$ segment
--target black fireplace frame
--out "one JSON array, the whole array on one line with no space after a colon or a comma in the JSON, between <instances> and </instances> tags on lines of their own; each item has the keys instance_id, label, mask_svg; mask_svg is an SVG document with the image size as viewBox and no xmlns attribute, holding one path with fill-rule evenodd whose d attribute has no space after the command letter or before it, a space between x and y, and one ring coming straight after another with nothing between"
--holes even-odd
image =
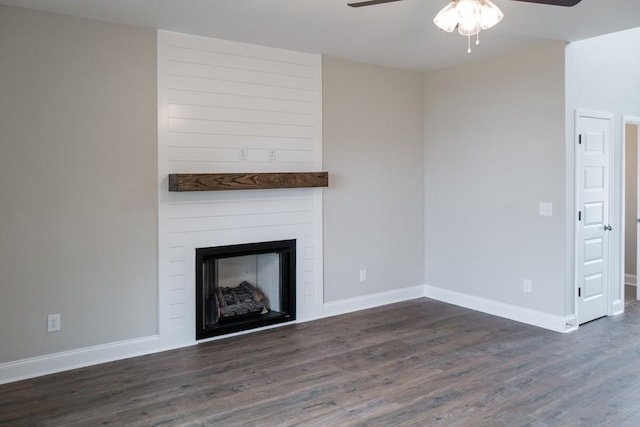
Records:
<instances>
[{"instance_id":1,"label":"black fireplace frame","mask_svg":"<svg viewBox=\"0 0 640 427\"><path fill-rule=\"evenodd\" d=\"M241 331L292 321L296 319L296 239L287 240L242 244L203 248L197 248L195 261L196 311L196 339L199 340ZM280 303L282 311L269 313L261 316L221 322L215 326L207 327L204 323L205 310L204 306L203 271L202 265L205 259L213 258L220 259L248 255L258 255L275 252L280 254Z\"/></svg>"}]
</instances>

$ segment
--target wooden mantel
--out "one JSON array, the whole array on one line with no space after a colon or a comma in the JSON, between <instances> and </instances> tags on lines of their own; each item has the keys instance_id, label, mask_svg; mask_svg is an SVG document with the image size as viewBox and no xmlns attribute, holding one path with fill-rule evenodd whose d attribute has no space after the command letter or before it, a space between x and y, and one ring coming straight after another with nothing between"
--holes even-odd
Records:
<instances>
[{"instance_id":1,"label":"wooden mantel","mask_svg":"<svg viewBox=\"0 0 640 427\"><path fill-rule=\"evenodd\" d=\"M169 174L169 191L175 192L196 191L246 190L257 189L298 188L315 187L328 187L328 172L296 172L294 173L248 173L186 174Z\"/></svg>"}]
</instances>

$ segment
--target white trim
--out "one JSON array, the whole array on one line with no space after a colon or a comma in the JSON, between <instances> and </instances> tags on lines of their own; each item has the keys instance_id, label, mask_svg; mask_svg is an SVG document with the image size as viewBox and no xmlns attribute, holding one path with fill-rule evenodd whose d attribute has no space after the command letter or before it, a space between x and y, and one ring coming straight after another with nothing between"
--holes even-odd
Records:
<instances>
[{"instance_id":1,"label":"white trim","mask_svg":"<svg viewBox=\"0 0 640 427\"><path fill-rule=\"evenodd\" d=\"M159 336L152 336L100 345L25 359L0 364L0 384L8 383L69 370L154 353L160 351Z\"/></svg>"},{"instance_id":2,"label":"white trim","mask_svg":"<svg viewBox=\"0 0 640 427\"><path fill-rule=\"evenodd\" d=\"M429 298L470 309L516 321L562 333L570 332L576 329L576 325L575 316L563 317L492 300L428 285L425 285L425 296Z\"/></svg>"},{"instance_id":3,"label":"white trim","mask_svg":"<svg viewBox=\"0 0 640 427\"><path fill-rule=\"evenodd\" d=\"M625 274L626 266L625 267L626 225L625 219L626 211L626 169L626 125L631 124L640 127L640 116L636 116L623 114L621 120L621 129L620 133L621 137L621 163L623 169L621 173L621 211L620 215L622 224L619 243L621 255L621 261L619 265L620 273L621 277L624 277L624 283L622 284L621 295L623 300L625 294L624 285L627 284L637 285L637 275L629 275ZM640 154L640 135L638 135L637 147ZM640 264L638 261L639 254L636 258L636 270ZM640 300L640 293L635 299ZM624 304L622 304L623 308L624 311ZM637 246L639 246L637 241Z\"/></svg>"},{"instance_id":4,"label":"white trim","mask_svg":"<svg viewBox=\"0 0 640 427\"><path fill-rule=\"evenodd\" d=\"M238 336L246 335L256 333L262 331L288 326L294 325L300 323L304 323L309 320L296 320L269 325L261 327L254 328L231 333L226 333L222 335L215 336L198 340L192 344L188 345L196 345L214 341L217 341ZM318 319L312 319L315 320L320 320Z\"/></svg>"},{"instance_id":5,"label":"white trim","mask_svg":"<svg viewBox=\"0 0 640 427\"><path fill-rule=\"evenodd\" d=\"M612 311L610 315L613 316L617 315L622 314L624 313L625 305L623 300L619 299L616 299L612 302L611 307L612 305L611 311Z\"/></svg>"},{"instance_id":6,"label":"white trim","mask_svg":"<svg viewBox=\"0 0 640 427\"><path fill-rule=\"evenodd\" d=\"M420 298L425 296L425 290L424 285L419 285L410 287L348 299L324 303L321 317L328 317L362 310L404 301Z\"/></svg>"},{"instance_id":7,"label":"white trim","mask_svg":"<svg viewBox=\"0 0 640 427\"><path fill-rule=\"evenodd\" d=\"M165 308L169 303L167 293L163 288L163 278L169 274L166 270L169 257L169 249L168 239L164 231L168 228L166 211L167 201L166 190L168 183L167 173L168 155L168 102L167 98L168 86L165 67L167 54L167 33L163 31L157 31L156 71L157 85L156 99L157 103L157 153L158 191L157 195L158 207L157 211L158 217L158 284L157 305L158 303L157 317L158 333L161 340L161 346L165 348L183 345L185 342L175 338L171 334L171 324L164 312Z\"/></svg>"},{"instance_id":8,"label":"white trim","mask_svg":"<svg viewBox=\"0 0 640 427\"><path fill-rule=\"evenodd\" d=\"M577 316L575 315L565 316L565 330L562 332L569 333L567 332L572 332L578 329Z\"/></svg>"}]
</instances>

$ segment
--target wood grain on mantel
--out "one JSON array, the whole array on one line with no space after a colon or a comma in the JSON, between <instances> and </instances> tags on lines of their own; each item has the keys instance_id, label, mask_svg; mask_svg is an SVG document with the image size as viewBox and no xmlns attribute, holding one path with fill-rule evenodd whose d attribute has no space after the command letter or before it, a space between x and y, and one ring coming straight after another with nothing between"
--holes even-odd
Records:
<instances>
[{"instance_id":1,"label":"wood grain on mantel","mask_svg":"<svg viewBox=\"0 0 640 427\"><path fill-rule=\"evenodd\" d=\"M175 192L196 191L213 191L236 190L265 189L290 188L328 187L328 172L296 172L294 173L248 173L186 174L169 174L169 191Z\"/></svg>"}]
</instances>

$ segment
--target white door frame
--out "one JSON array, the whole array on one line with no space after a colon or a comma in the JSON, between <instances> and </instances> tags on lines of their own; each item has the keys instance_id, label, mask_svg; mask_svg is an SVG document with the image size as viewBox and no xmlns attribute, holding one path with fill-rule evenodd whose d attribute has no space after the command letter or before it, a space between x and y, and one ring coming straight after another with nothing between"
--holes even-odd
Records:
<instances>
[{"instance_id":1,"label":"white door frame","mask_svg":"<svg viewBox=\"0 0 640 427\"><path fill-rule=\"evenodd\" d=\"M616 202L615 191L616 183L620 183L620 178L624 176L624 169L621 175L615 173L616 158L620 144L616 137L614 121L615 115L614 113L576 109L574 117L573 142L574 154L579 141L578 123L580 117L587 117L610 120L609 173L609 204L610 220L618 220L614 206ZM577 174L580 173L578 166L578 155L576 154L573 159L574 199L575 212L573 217L574 253L573 259L574 269L574 300L575 316L579 321L579 303L578 290L579 286L578 275L578 240L579 234L578 230L579 224L577 214L580 205L578 184L579 180ZM606 284L607 306L607 315L610 316L619 313L619 305L624 311L624 296L622 296L622 305L616 291L617 287L612 285L616 279L614 275L610 274ZM610 273L614 271L612 261L615 256L620 256L619 247L617 248L615 242L621 241L623 228L613 224L614 230L609 241L609 257L607 261ZM622 280L622 291L624 291L624 280Z\"/></svg>"},{"instance_id":2,"label":"white door frame","mask_svg":"<svg viewBox=\"0 0 640 427\"><path fill-rule=\"evenodd\" d=\"M621 186L621 227L619 248L620 256L620 270L619 274L622 279L622 284L621 291L622 299L624 302L625 264L625 238L626 234L625 225L625 220L626 204L625 200L626 188L626 172L625 168L626 162L626 125L629 124L636 125L640 129L640 116L623 115L621 122L620 142L621 146L621 161L622 169L620 174ZM639 139L636 143L638 144L638 155L640 158L640 135ZM636 299L640 300L640 293L636 291ZM637 243L640 250L640 240ZM640 265L636 265L636 269L640 267ZM624 311L624 305L623 303L622 311ZM636 277L638 276L638 272L636 272ZM640 284L636 283L638 287Z\"/></svg>"}]
</instances>

